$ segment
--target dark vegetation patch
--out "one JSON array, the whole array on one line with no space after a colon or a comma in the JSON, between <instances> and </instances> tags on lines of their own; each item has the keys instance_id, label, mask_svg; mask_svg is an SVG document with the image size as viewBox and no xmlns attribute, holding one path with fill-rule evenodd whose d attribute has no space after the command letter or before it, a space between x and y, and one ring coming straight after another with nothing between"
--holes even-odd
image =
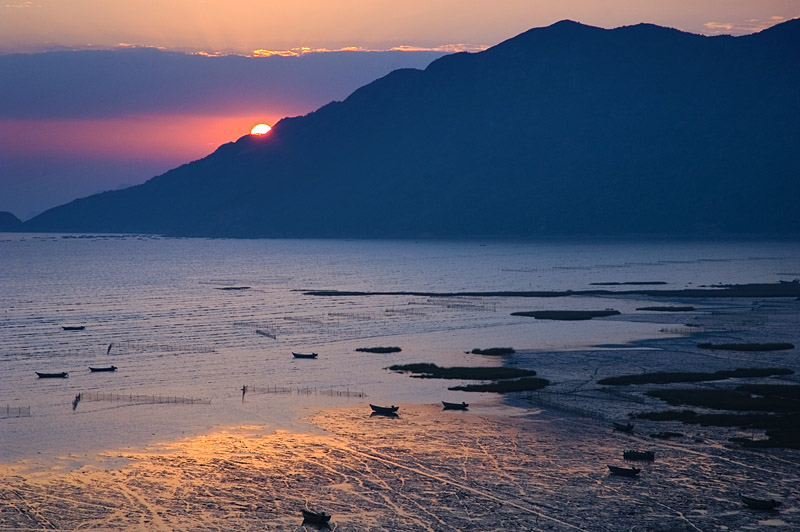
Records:
<instances>
[{"instance_id":1,"label":"dark vegetation patch","mask_svg":"<svg viewBox=\"0 0 800 532\"><path fill-rule=\"evenodd\" d=\"M482 291L448 292L400 291L350 291L328 290L301 290L305 295L334 297L339 296L361 296L384 295L433 297L458 297L462 296L477 297L537 297L603 296L636 295L654 297L685 298L707 298L712 297L755 298L792 297L800 299L800 283L787 282L777 283L755 283L736 285L719 285L711 287L671 290L662 290L652 289L612 291L599 289L575 291L571 290L561 291Z\"/></svg>"},{"instance_id":2,"label":"dark vegetation patch","mask_svg":"<svg viewBox=\"0 0 800 532\"><path fill-rule=\"evenodd\" d=\"M652 421L685 421L689 419L693 419L696 414L693 410L666 410L664 411L643 412L637 413L633 413L629 416L636 419L646 419Z\"/></svg>"},{"instance_id":3,"label":"dark vegetation patch","mask_svg":"<svg viewBox=\"0 0 800 532\"><path fill-rule=\"evenodd\" d=\"M521 316L532 317L536 319L543 319L569 321L588 320L597 317L603 317L621 314L615 310L600 310L596 311L576 310L549 310L547 311L527 311L513 312L511 316Z\"/></svg>"},{"instance_id":4,"label":"dark vegetation patch","mask_svg":"<svg viewBox=\"0 0 800 532\"><path fill-rule=\"evenodd\" d=\"M701 343L697 345L700 348L716 350L743 351L770 351L794 349L794 345L790 343L729 343L723 344Z\"/></svg>"},{"instance_id":5,"label":"dark vegetation patch","mask_svg":"<svg viewBox=\"0 0 800 532\"><path fill-rule=\"evenodd\" d=\"M640 307L635 309L638 311L646 311L669 312L688 312L696 310L694 306L650 306L648 307Z\"/></svg>"},{"instance_id":6,"label":"dark vegetation patch","mask_svg":"<svg viewBox=\"0 0 800 532\"><path fill-rule=\"evenodd\" d=\"M665 439L678 438L683 437L683 434L681 433L670 431L664 431L656 433L650 434L650 437L658 439Z\"/></svg>"},{"instance_id":7,"label":"dark vegetation patch","mask_svg":"<svg viewBox=\"0 0 800 532\"><path fill-rule=\"evenodd\" d=\"M800 403L800 385L766 384L741 384L736 389L740 391L762 396L779 398L783 398L792 401L796 401Z\"/></svg>"},{"instance_id":8,"label":"dark vegetation patch","mask_svg":"<svg viewBox=\"0 0 800 532\"><path fill-rule=\"evenodd\" d=\"M484 392L505 393L531 391L540 389L548 385L549 381L546 379L535 377L521 378L516 380L496 382L487 384L473 384L461 386L450 387L449 390L456 390L472 392Z\"/></svg>"},{"instance_id":9,"label":"dark vegetation patch","mask_svg":"<svg viewBox=\"0 0 800 532\"><path fill-rule=\"evenodd\" d=\"M646 395L660 399L673 406L680 406L685 405L703 407L718 410L770 412L777 413L800 412L800 399L786 397L792 393L797 394L799 386L785 386L785 388L796 388L792 391L787 391L785 395L764 390L764 395L757 395L739 388L733 389L665 389L648 391Z\"/></svg>"},{"instance_id":10,"label":"dark vegetation patch","mask_svg":"<svg viewBox=\"0 0 800 532\"><path fill-rule=\"evenodd\" d=\"M515 368L495 367L456 367L444 368L431 363L412 363L414 364L396 365L388 367L392 371L412 373L414 377L423 378L455 379L470 380L485 380L510 379L535 376L536 371Z\"/></svg>"},{"instance_id":11,"label":"dark vegetation patch","mask_svg":"<svg viewBox=\"0 0 800 532\"><path fill-rule=\"evenodd\" d=\"M639 282L635 281L631 281L627 282L594 282L589 285L596 286L637 286L660 285L666 285L668 282L660 281L643 281Z\"/></svg>"},{"instance_id":12,"label":"dark vegetation patch","mask_svg":"<svg viewBox=\"0 0 800 532\"><path fill-rule=\"evenodd\" d=\"M672 405L690 405L729 412L698 413L692 410L671 410L656 412L633 413L631 417L656 421L677 421L705 426L738 427L745 429L763 429L768 439L754 440L743 438L736 438L737 443L751 447L779 447L800 449L800 385L743 384L731 390L654 390L647 394L662 399Z\"/></svg>"},{"instance_id":13,"label":"dark vegetation patch","mask_svg":"<svg viewBox=\"0 0 800 532\"><path fill-rule=\"evenodd\" d=\"M695 372L658 372L634 375L627 375L606 378L598 380L598 384L611 385L656 384L663 384L683 382L698 382L724 380L730 378L741 378L764 377L779 375L789 375L795 373L791 370L784 368L738 368L734 370L722 370L711 373Z\"/></svg>"},{"instance_id":14,"label":"dark vegetation patch","mask_svg":"<svg viewBox=\"0 0 800 532\"><path fill-rule=\"evenodd\" d=\"M516 353L514 349L510 347L494 347L492 348L482 349L476 348L471 351L472 354L477 354L495 356L507 355Z\"/></svg>"},{"instance_id":15,"label":"dark vegetation patch","mask_svg":"<svg viewBox=\"0 0 800 532\"><path fill-rule=\"evenodd\" d=\"M689 410L682 411L650 412L631 414L634 418L658 421L680 421L686 424L695 424L703 426L732 427L739 427L745 429L763 429L768 439L756 440L741 438L734 438L736 442L749 447L766 448L789 448L800 449L800 413L779 415L751 414L725 414L721 413L699 414Z\"/></svg>"},{"instance_id":16,"label":"dark vegetation patch","mask_svg":"<svg viewBox=\"0 0 800 532\"><path fill-rule=\"evenodd\" d=\"M401 347L365 347L361 348L354 349L358 352L381 353L390 353L401 352Z\"/></svg>"}]
</instances>

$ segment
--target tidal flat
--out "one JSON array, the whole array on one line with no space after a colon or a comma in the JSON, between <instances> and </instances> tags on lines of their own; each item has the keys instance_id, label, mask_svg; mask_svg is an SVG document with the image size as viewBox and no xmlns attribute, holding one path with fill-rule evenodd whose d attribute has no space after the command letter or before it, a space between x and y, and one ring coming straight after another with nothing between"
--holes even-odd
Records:
<instances>
[{"instance_id":1,"label":"tidal flat","mask_svg":"<svg viewBox=\"0 0 800 532\"><path fill-rule=\"evenodd\" d=\"M142 239L80 240L49 239L0 242L0 259L10 273L0 300L4 307L0 388L5 403L29 407L28 416L0 418L0 530L314 530L301 519L302 508L332 513L331 530L387 530L790 530L800 528L800 455L796 449L750 447L769 436L762 428L659 421L632 414L664 411L670 405L647 392L667 388L771 390L800 383L797 349L754 352L704 349L698 344L798 343L800 307L793 296L777 295L768 287L707 297L681 288L795 276L794 248L680 246L673 248L558 246L543 252L541 246L391 243L282 243ZM533 372L549 384L537 390L506 393L447 390L472 380L419 379L387 369L390 365L429 364L442 368L505 368ZM595 295L575 293L612 273L619 279L665 278L675 296L623 292ZM602 385L602 378L658 373L722 374L725 379L692 383ZM512 316L515 311L618 308L621 314L580 321L541 320ZM655 457L635 479L609 476L608 465L624 465L625 450L652 451ZM306 297L303 286L344 289L396 288L397 295ZM778 512L754 512L740 503L739 494L782 501ZM685 314L637 311L655 302L695 307ZM371 416L369 404L400 405L398 417ZM477 346L515 346L501 357L470 352ZM794 373L743 375L736 368L787 368ZM69 379L36 379L39 370L70 371ZM539 289L571 295L538 298L516 292ZM356 350L368 346L397 346L401 351L379 354ZM441 401L470 403L467 411L443 411ZM130 397L172 396L169 402L130 402ZM295 360L290 352L319 352L318 360ZM94 374L88 368L113 363L117 372ZM612 422L633 424L632 433L614 432ZM64 323L86 325L83 331L63 332ZM706 259L728 254L731 259L708 266ZM205 400L179 404L174 397ZM216 290L220 287L251 287L247 290Z\"/></svg>"},{"instance_id":2,"label":"tidal flat","mask_svg":"<svg viewBox=\"0 0 800 532\"><path fill-rule=\"evenodd\" d=\"M760 453L723 445L710 439L656 440L639 433L627 434L613 431L606 422L570 415L509 409L503 412L471 404L471 412L444 411L435 405L402 405L397 419L371 415L362 406L331 409L310 416L307 421L325 432L270 432L258 427L238 427L137 451L107 452L105 458L127 460L123 468L104 468L102 462L65 473L54 471L25 475L18 466L3 468L0 496L0 530L315 530L302 522L301 508L332 513L332 530L499 530L761 530L767 522L778 530L796 529L800 522L796 502L790 498L800 490L796 453L779 451ZM656 458L653 463L637 463L644 471L635 479L609 476L607 464L624 464L622 452L631 448L654 450ZM781 512L764 512L743 508L738 493L768 492L785 501Z\"/></svg>"}]
</instances>

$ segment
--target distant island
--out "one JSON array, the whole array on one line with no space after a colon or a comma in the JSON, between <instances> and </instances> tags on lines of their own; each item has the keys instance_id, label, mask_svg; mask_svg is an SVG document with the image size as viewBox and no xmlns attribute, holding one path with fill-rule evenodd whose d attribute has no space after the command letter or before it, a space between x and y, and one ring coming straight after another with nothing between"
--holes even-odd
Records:
<instances>
[{"instance_id":1,"label":"distant island","mask_svg":"<svg viewBox=\"0 0 800 532\"><path fill-rule=\"evenodd\" d=\"M570 235L771 235L796 238L800 235L800 150L796 149L800 134L800 18L751 35L706 37L644 23L608 30L565 21L526 32L479 53L456 53L433 61L425 70L400 69L357 90L342 102L333 102L305 116L282 119L267 136L247 136L218 148L214 153L130 188L94 195L49 210L19 226L22 231L132 233L211 237L432 238L528 238Z\"/></svg>"},{"instance_id":2,"label":"distant island","mask_svg":"<svg viewBox=\"0 0 800 532\"><path fill-rule=\"evenodd\" d=\"M5 231L16 231L22 229L22 221L10 212L0 211L0 232Z\"/></svg>"}]
</instances>

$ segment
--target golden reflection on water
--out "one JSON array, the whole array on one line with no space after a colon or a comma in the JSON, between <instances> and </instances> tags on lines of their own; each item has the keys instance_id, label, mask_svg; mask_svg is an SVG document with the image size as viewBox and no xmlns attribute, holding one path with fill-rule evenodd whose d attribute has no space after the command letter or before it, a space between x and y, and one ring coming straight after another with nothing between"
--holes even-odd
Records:
<instances>
[{"instance_id":1,"label":"golden reflection on water","mask_svg":"<svg viewBox=\"0 0 800 532\"><path fill-rule=\"evenodd\" d=\"M797 465L791 461L699 443L659 443L645 437L616 433L601 423L583 419L498 417L419 406L402 406L398 418L372 417L364 406L333 409L314 415L309 421L327 432L320 434L279 431L266 433L264 427L240 427L170 443L142 452L110 453L131 460L121 470L90 467L38 477L11 468L0 472L0 530L19 528L150 530L304 530L300 509L322 510L333 515L332 530L690 530L755 529L769 517L741 508L737 491L753 483L790 493L798 490ZM622 463L622 449L646 446L656 451L656 462L636 464L644 470L636 479L609 476L606 464ZM800 525L800 518L789 501L779 518L768 519L770 526L791 528Z\"/></svg>"}]
</instances>

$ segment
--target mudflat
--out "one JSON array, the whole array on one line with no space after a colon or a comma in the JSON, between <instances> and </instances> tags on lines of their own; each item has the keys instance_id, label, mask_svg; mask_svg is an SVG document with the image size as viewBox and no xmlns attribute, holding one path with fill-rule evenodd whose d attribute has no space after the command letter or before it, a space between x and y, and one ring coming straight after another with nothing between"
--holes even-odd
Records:
<instances>
[{"instance_id":1,"label":"mudflat","mask_svg":"<svg viewBox=\"0 0 800 532\"><path fill-rule=\"evenodd\" d=\"M359 404L316 412L306 420L317 428L304 432L273 431L266 427L239 427L135 451L106 452L91 464L72 471L24 471L25 463L0 468L0 530L313 530L316 526L303 522L301 509L330 512L332 530L588 530L725 530L796 529L800 524L795 495L800 489L797 451L777 449L765 453L731 447L714 438L714 427L686 428L680 441L656 440L638 430L630 434L615 431L604 421L569 415L484 404L471 404L469 412L445 411L435 405L402 405L396 418L370 415L367 406ZM655 462L636 462L643 471L636 479L609 475L608 464L626 465L621 454L632 447L655 451ZM740 503L739 493L764 494L784 500L781 513L750 510Z\"/></svg>"}]
</instances>

